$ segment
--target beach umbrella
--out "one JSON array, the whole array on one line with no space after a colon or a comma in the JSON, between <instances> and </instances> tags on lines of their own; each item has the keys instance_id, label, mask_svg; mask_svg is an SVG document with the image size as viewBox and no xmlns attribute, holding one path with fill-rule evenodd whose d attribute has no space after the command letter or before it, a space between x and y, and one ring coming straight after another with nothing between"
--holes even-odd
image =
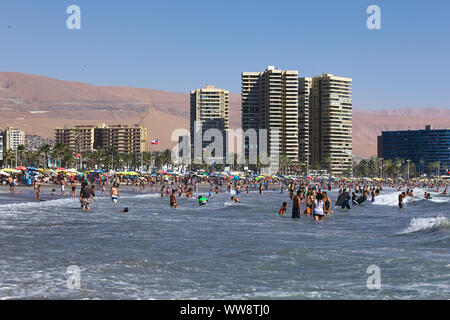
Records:
<instances>
[{"instance_id":1,"label":"beach umbrella","mask_svg":"<svg viewBox=\"0 0 450 320\"><path fill-rule=\"evenodd\" d=\"M21 173L21 171L19 170L14 169L10 169L6 168L8 169L3 169L4 172L11 173Z\"/></svg>"},{"instance_id":2,"label":"beach umbrella","mask_svg":"<svg viewBox=\"0 0 450 320\"><path fill-rule=\"evenodd\" d=\"M28 167L27 170L30 171L38 171L38 169L34 167L30 166L32 167Z\"/></svg>"},{"instance_id":3,"label":"beach umbrella","mask_svg":"<svg viewBox=\"0 0 450 320\"><path fill-rule=\"evenodd\" d=\"M16 168L15 169L15 170L26 171L27 171L27 168L23 167L24 166L20 166Z\"/></svg>"},{"instance_id":4,"label":"beach umbrella","mask_svg":"<svg viewBox=\"0 0 450 320\"><path fill-rule=\"evenodd\" d=\"M9 176L11 175L6 172L2 170L0 170L0 175Z\"/></svg>"},{"instance_id":5,"label":"beach umbrella","mask_svg":"<svg viewBox=\"0 0 450 320\"><path fill-rule=\"evenodd\" d=\"M57 175L57 173L52 169L47 169L43 171L44 174L49 175Z\"/></svg>"}]
</instances>

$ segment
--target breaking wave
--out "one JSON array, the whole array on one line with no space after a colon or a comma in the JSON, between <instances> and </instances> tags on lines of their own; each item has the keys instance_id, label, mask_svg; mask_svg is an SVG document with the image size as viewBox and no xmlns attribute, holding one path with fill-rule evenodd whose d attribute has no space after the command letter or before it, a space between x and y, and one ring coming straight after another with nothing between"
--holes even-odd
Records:
<instances>
[{"instance_id":1,"label":"breaking wave","mask_svg":"<svg viewBox=\"0 0 450 320\"><path fill-rule=\"evenodd\" d=\"M450 229L450 223L447 218L442 216L437 217L421 218L413 218L410 222L408 227L402 231L397 234L407 234L424 231L446 230Z\"/></svg>"}]
</instances>

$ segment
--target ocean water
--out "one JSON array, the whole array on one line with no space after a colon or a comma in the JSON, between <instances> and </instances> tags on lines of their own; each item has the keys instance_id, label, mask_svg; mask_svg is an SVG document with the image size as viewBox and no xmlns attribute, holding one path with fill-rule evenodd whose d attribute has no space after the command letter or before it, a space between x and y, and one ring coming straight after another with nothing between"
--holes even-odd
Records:
<instances>
[{"instance_id":1,"label":"ocean water","mask_svg":"<svg viewBox=\"0 0 450 320\"><path fill-rule=\"evenodd\" d=\"M176 210L168 209L168 198L161 199L158 194L124 192L117 206L107 198L99 197L89 213L82 212L76 199L64 198L38 203L21 201L27 199L26 195L18 196L16 203L7 204L8 194L0 195L0 298L5 299L450 299L450 198L431 193L433 200L423 200L423 190L416 190L417 197L407 198L404 210L397 208L397 191L387 188L371 204L370 199L360 206L347 210L336 208L334 213L325 220L317 222L303 216L298 220L290 219L291 203L286 192L268 191L262 196L254 192L240 196L241 204L233 204L228 193L211 196L208 207L199 207L196 199L179 199L180 208ZM367 288L368 268L373 265L378 266L380 271L380 289ZM80 268L80 288L69 289L66 282L71 275L67 268L74 265ZM280 218L277 213L283 201L289 201L288 215ZM130 213L119 213L125 207L129 207ZM336 192L332 191L330 196L336 201Z\"/></svg>"}]
</instances>

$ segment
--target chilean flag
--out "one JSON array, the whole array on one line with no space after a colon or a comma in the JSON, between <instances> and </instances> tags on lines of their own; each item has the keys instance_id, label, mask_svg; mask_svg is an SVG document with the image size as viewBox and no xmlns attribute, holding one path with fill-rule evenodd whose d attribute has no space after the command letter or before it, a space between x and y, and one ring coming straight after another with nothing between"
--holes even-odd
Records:
<instances>
[{"instance_id":1,"label":"chilean flag","mask_svg":"<svg viewBox=\"0 0 450 320\"><path fill-rule=\"evenodd\" d=\"M157 140L152 140L151 144L154 145L158 145L159 143L159 139L155 139Z\"/></svg>"}]
</instances>

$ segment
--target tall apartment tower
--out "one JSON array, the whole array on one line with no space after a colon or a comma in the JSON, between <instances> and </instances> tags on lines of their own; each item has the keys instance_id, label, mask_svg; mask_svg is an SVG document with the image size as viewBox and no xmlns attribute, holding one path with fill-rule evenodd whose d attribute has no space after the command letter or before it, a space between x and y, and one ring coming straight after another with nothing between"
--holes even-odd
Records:
<instances>
[{"instance_id":1,"label":"tall apartment tower","mask_svg":"<svg viewBox=\"0 0 450 320\"><path fill-rule=\"evenodd\" d=\"M334 76L331 74L323 74L312 79L312 94L310 97L310 128L311 162L313 166L318 166L329 169L332 175L340 175L346 171L350 171L352 164L352 78L347 78Z\"/></svg>"},{"instance_id":2,"label":"tall apartment tower","mask_svg":"<svg viewBox=\"0 0 450 320\"><path fill-rule=\"evenodd\" d=\"M219 89L208 85L204 88L190 91L190 123L191 143L194 147L195 123L200 122L202 126L202 137L206 130L214 128L214 129L218 129L223 132L224 151L223 155L225 158L226 144L226 137L225 133L229 128L229 91L223 89ZM202 147L203 148L210 144L210 142L204 141Z\"/></svg>"},{"instance_id":3,"label":"tall apartment tower","mask_svg":"<svg viewBox=\"0 0 450 320\"><path fill-rule=\"evenodd\" d=\"M311 123L310 117L311 115L310 110L311 106L312 84L312 78L302 77L304 78L299 78L299 98L298 125L299 131L298 135L299 139L299 162L303 163L307 167L311 164L310 143L311 130L310 121Z\"/></svg>"},{"instance_id":4,"label":"tall apartment tower","mask_svg":"<svg viewBox=\"0 0 450 320\"><path fill-rule=\"evenodd\" d=\"M5 139L4 137L5 143L4 148L7 149L16 150L19 145L25 145L25 132L13 127L7 127L4 133L5 135Z\"/></svg>"},{"instance_id":5,"label":"tall apartment tower","mask_svg":"<svg viewBox=\"0 0 450 320\"><path fill-rule=\"evenodd\" d=\"M266 129L268 132L268 155L275 151L281 156L285 156L294 161L298 161L298 71L287 71L279 70L270 65L264 72L245 72L241 74L242 86L242 126L244 131L251 129ZM246 141L244 143L246 155L251 148L257 148ZM278 137L273 133L278 130Z\"/></svg>"}]
</instances>

